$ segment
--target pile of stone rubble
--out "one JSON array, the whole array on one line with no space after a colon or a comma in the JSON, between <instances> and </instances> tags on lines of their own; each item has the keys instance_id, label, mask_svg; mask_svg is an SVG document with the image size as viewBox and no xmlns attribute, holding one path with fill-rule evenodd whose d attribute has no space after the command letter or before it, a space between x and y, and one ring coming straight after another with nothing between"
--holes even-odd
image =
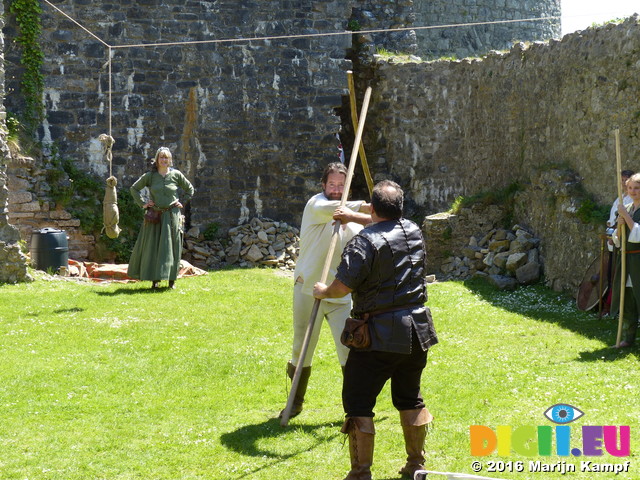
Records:
<instances>
[{"instance_id":1,"label":"pile of stone rubble","mask_svg":"<svg viewBox=\"0 0 640 480\"><path fill-rule=\"evenodd\" d=\"M514 289L520 284L531 284L537 282L540 278L542 268L539 250L540 240L518 225L514 225L513 230L493 229L482 237L471 236L468 245L462 248L459 256L451 256L442 263L441 270L444 275L444 279L465 279L474 276L484 277L498 288L505 289Z\"/></svg>"},{"instance_id":2,"label":"pile of stone rubble","mask_svg":"<svg viewBox=\"0 0 640 480\"><path fill-rule=\"evenodd\" d=\"M198 227L191 228L185 235L185 247L184 258L195 266L205 269L219 268L227 265L248 266L261 265L288 270L293 270L299 253L299 230L283 222L279 222L268 219L253 218L247 223L229 229L226 238L211 240L206 240Z\"/></svg>"}]
</instances>

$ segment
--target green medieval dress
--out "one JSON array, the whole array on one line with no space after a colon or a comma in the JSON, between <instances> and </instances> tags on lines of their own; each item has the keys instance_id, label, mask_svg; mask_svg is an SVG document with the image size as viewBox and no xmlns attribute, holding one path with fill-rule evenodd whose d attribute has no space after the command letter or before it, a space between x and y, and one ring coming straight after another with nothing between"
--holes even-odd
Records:
<instances>
[{"instance_id":1,"label":"green medieval dress","mask_svg":"<svg viewBox=\"0 0 640 480\"><path fill-rule=\"evenodd\" d=\"M156 281L165 280L175 280L178 274L182 251L183 239L183 217L179 207L174 207L162 212L160 223L152 223L144 222L132 252L128 267L128 276L135 279ZM147 172L143 175L131 186L130 191L136 204L143 208L145 203L141 191L147 186L151 199L155 204L155 208L162 210L166 209L175 202L179 200L179 190L183 190L181 203L185 204L193 195L194 191L193 186L181 172L171 168L164 177L156 171Z\"/></svg>"}]
</instances>

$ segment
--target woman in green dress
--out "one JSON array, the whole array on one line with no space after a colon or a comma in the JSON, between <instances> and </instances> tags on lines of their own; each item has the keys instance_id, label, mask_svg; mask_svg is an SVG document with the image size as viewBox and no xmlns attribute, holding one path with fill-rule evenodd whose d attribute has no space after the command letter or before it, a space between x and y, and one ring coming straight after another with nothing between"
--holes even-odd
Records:
<instances>
[{"instance_id":1,"label":"woman in green dress","mask_svg":"<svg viewBox=\"0 0 640 480\"><path fill-rule=\"evenodd\" d=\"M146 210L153 209L161 216L156 224L145 219L133 250L128 267L128 277L152 281L152 288L157 288L160 280L168 280L170 288L174 288L179 269L182 251L184 218L181 212L184 204L193 196L194 190L193 186L181 172L172 168L172 154L168 148L162 146L157 151L150 171L141 176L131 187L130 191L136 204ZM149 198L145 200L142 191L147 186ZM182 192L182 203L179 196Z\"/></svg>"}]
</instances>

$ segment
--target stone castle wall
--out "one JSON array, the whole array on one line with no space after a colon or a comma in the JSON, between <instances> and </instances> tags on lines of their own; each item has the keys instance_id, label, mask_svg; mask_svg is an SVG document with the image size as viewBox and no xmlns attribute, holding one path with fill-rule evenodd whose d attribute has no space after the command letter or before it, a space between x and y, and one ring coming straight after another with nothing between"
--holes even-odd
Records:
<instances>
[{"instance_id":1,"label":"stone castle wall","mask_svg":"<svg viewBox=\"0 0 640 480\"><path fill-rule=\"evenodd\" d=\"M112 113L116 175L125 187L146 169L146 162L161 143L174 150L176 165L194 181L198 193L191 204L191 224L203 227L213 221L229 227L258 215L298 224L306 198L318 190L318 177L324 163L336 158L336 132L348 121L338 116L345 112L346 70L354 66L360 85L372 85L373 95L364 141L374 177L393 177L407 189L409 214L415 218L447 209L455 197L506 186L514 180L550 186L543 172L553 166L567 166L578 172L585 189L607 203L614 194L612 127L620 125L626 158L638 149L633 118L637 111L638 26L635 20L620 26L594 29L547 43L517 44L507 52L473 60L402 63L370 57L368 62L354 60L361 46L370 53L379 41L391 49L420 51L419 33L391 35L392 41L362 34L235 43L113 49ZM55 3L112 45L307 33L342 31L350 19L371 19L362 27L418 25L428 2L318 1L314 2L248 3L239 7L238 1L190 2L147 0L135 3L113 1L96 5L66 0ZM48 118L40 131L41 139L59 144L60 151L88 169L106 177L107 170L97 137L107 129L109 79L106 64L108 48L45 6L45 103ZM563 221L574 222L570 206L560 212L567 217L545 215L544 204L540 215L528 225L544 242ZM519 7L531 2L508 2L517 18L554 13L557 1L534 3L533 15ZM547 272L556 288L571 287L571 273ZM15 47L8 46L11 91L18 76ZM9 109L19 109L18 96L8 96ZM538 23L531 25L531 39L541 34ZM470 17L462 9L456 22ZM549 260L554 253L542 252Z\"/></svg>"},{"instance_id":2,"label":"stone castle wall","mask_svg":"<svg viewBox=\"0 0 640 480\"><path fill-rule=\"evenodd\" d=\"M128 186L147 169L147 163L161 144L173 150L175 164L194 184L198 193L191 203L191 224L204 226L215 221L229 227L255 215L294 221L300 216L307 194L317 189L318 173L326 161L336 159L340 119L336 113L346 89L346 71L351 65L344 57L352 35L236 42L125 48L112 48L111 100L107 62L110 49L47 5L43 6L43 34L46 120L38 134L45 144L54 142L63 156L72 157L77 164L105 178L108 170L97 136L108 131L110 118L115 141L113 171L122 186ZM352 9L341 1L255 2L228 0L212 2L143 0L133 3L128 1L84 2L66 0L55 4L111 46L272 36L343 31ZM13 44L7 52L12 61L11 89L16 91L18 50ZM19 96L8 96L8 109L19 109Z\"/></svg>"},{"instance_id":3,"label":"stone castle wall","mask_svg":"<svg viewBox=\"0 0 640 480\"><path fill-rule=\"evenodd\" d=\"M408 0L313 0L248 2L233 0L204 1L158 0L89 2L73 0L60 0L54 4L108 45L127 48L113 48L111 85L107 65L109 48L48 5L43 5L43 35L46 119L38 135L45 144L55 143L59 152L106 179L107 169L97 137L107 132L111 120L114 145L114 173L122 186L129 185L146 169L147 162L161 144L173 149L177 166L193 181L198 192L191 205L190 222L203 227L214 221L227 228L254 216L263 216L298 224L306 198L318 189L318 176L326 163L336 158L343 102L347 92L346 71L353 66L350 59L358 50L370 58L377 45L392 50L418 49L414 32L369 35L362 38L352 34L222 43L142 46L146 44L344 32L354 19L361 28L400 28L428 20L417 16L424 2ZM7 50L10 92L19 92L19 49L10 41ZM20 95L9 95L6 102L10 111L20 111ZM8 16L7 36L15 38L16 30ZM468 0L456 0L449 7L456 12ZM537 10L524 0L515 2L523 10ZM460 11L458 22L470 18ZM556 0L534 2L553 5Z\"/></svg>"},{"instance_id":4,"label":"stone castle wall","mask_svg":"<svg viewBox=\"0 0 640 480\"><path fill-rule=\"evenodd\" d=\"M13 283L32 280L27 271L27 265L26 258L19 245L20 237L19 230L9 223L9 194L7 168L12 159L7 141L6 120L6 112L3 104L0 100L0 283ZM0 99L4 97L5 74L4 67L4 36L0 30ZM4 5L0 3L0 29L4 26Z\"/></svg>"},{"instance_id":5,"label":"stone castle wall","mask_svg":"<svg viewBox=\"0 0 640 480\"><path fill-rule=\"evenodd\" d=\"M416 29L418 55L428 58L435 58L443 56L453 56L460 58L487 54L491 50L499 50L510 49L514 42L520 41L524 42L545 40L560 37L560 24L557 18L541 21L530 20L522 23L517 20L560 16L560 0L552 0L544 2L533 2L510 0L463 0L451 2L450 0L415 1L415 25L435 27L439 25L454 25L462 23L478 23L510 20L514 23L473 25L465 27L457 27Z\"/></svg>"},{"instance_id":6,"label":"stone castle wall","mask_svg":"<svg viewBox=\"0 0 640 480\"><path fill-rule=\"evenodd\" d=\"M541 239L547 279L555 288L574 290L587 266L599 252L598 233L591 224L583 224L575 214L580 207L579 197L591 195L601 204L609 206L617 194L614 128L620 128L622 167L640 171L639 105L637 101L640 90L640 27L636 16L621 24L589 29L547 43L517 44L510 51L462 61L401 62L379 58L372 65L371 82L374 87L364 140L372 170L389 174L408 190L409 213L418 217L448 209L457 197L498 190L518 181L529 188L517 203L519 222L528 225ZM576 180L564 180L566 170L574 172Z\"/></svg>"}]
</instances>

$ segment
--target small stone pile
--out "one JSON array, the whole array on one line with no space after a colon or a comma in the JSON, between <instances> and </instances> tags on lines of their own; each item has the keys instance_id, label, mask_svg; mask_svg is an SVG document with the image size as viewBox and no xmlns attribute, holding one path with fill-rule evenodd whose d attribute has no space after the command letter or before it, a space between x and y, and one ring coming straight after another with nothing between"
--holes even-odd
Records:
<instances>
[{"instance_id":1,"label":"small stone pile","mask_svg":"<svg viewBox=\"0 0 640 480\"><path fill-rule=\"evenodd\" d=\"M228 230L226 239L206 240L198 227L191 228L185 235L185 247L184 258L195 266L205 269L219 268L226 265L250 266L261 265L288 270L293 270L299 253L299 230L285 223L267 219L253 218L247 223L232 228Z\"/></svg>"},{"instance_id":2,"label":"small stone pile","mask_svg":"<svg viewBox=\"0 0 640 480\"><path fill-rule=\"evenodd\" d=\"M474 276L483 277L500 289L513 290L519 285L531 284L539 281L542 269L539 250L540 240L520 226L516 224L512 230L494 229L482 237L471 236L468 245L461 249L461 256L452 256L446 259L441 266L441 270L445 275L445 279L464 279Z\"/></svg>"}]
</instances>

